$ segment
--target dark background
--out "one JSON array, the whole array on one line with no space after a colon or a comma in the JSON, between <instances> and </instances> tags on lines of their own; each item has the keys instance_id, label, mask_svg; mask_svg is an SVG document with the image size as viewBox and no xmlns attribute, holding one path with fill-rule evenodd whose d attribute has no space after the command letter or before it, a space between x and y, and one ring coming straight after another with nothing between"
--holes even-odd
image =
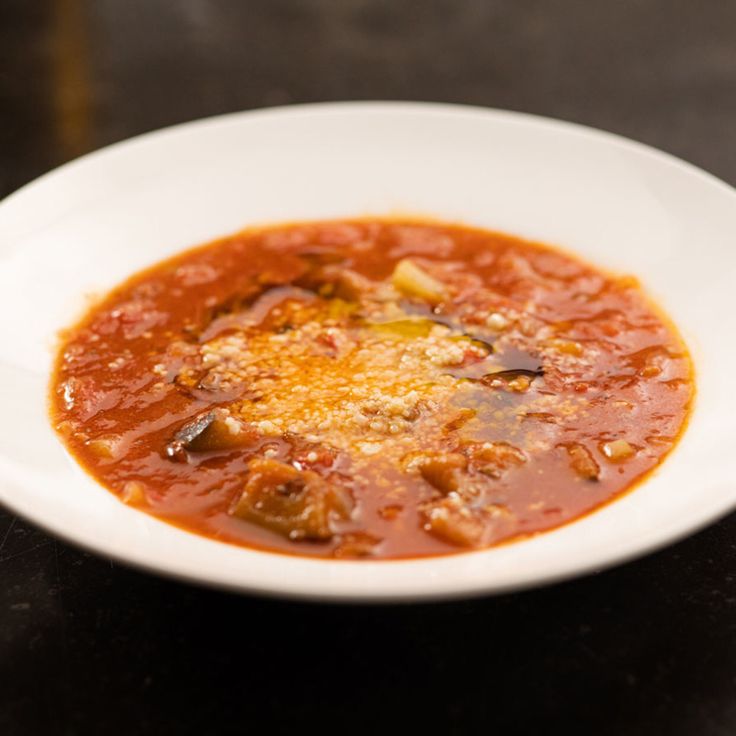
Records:
<instances>
[{"instance_id":1,"label":"dark background","mask_svg":"<svg viewBox=\"0 0 736 736\"><path fill-rule=\"evenodd\" d=\"M267 601L202 590L139 573L76 550L0 510L0 734L297 733L304 729L357 734L426 729L427 733L735 734L736 728L736 515L658 554L608 572L542 590L467 602L418 606L336 607ZM279 104L346 99L408 99L470 103L538 113L598 126L661 147L736 183L736 3L731 0L542 0L476 1L266 0L0 0L0 195L5 195L48 169L85 152L147 130L207 115Z\"/></svg>"}]
</instances>

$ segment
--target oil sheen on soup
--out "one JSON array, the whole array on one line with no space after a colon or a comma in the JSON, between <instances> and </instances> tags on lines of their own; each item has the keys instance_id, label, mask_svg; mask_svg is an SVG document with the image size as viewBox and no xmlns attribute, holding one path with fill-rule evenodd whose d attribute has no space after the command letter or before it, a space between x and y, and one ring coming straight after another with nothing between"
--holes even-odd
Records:
<instances>
[{"instance_id":1,"label":"oil sheen on soup","mask_svg":"<svg viewBox=\"0 0 736 736\"><path fill-rule=\"evenodd\" d=\"M296 224L251 230L193 249L137 274L110 293L64 334L52 387L52 421L74 457L95 478L125 503L193 532L238 545L307 556L373 559L439 555L488 547L556 527L595 509L628 489L663 460L683 428L693 395L692 367L684 345L669 322L651 305L634 279L610 276L557 249L480 229L429 222L374 219Z\"/></svg>"}]
</instances>

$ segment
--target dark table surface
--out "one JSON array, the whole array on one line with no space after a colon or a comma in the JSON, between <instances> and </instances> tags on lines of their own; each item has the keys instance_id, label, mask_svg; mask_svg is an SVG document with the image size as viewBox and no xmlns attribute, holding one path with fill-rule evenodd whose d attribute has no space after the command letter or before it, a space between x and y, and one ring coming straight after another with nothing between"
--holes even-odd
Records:
<instances>
[{"instance_id":1,"label":"dark table surface","mask_svg":"<svg viewBox=\"0 0 736 736\"><path fill-rule=\"evenodd\" d=\"M377 733L428 727L428 733L735 734L736 721L736 515L662 552L613 570L545 589L473 601L419 606L339 607L262 600L203 590L137 572L75 549L0 510L0 734L293 733L307 725L325 732ZM668 150L736 184L736 3L731 0L520 0L504 2L473 0L258 0L0 0L0 195L5 195L53 166L109 143L162 126L217 113L288 103L349 99L418 99L477 104L539 113L605 128Z\"/></svg>"}]
</instances>

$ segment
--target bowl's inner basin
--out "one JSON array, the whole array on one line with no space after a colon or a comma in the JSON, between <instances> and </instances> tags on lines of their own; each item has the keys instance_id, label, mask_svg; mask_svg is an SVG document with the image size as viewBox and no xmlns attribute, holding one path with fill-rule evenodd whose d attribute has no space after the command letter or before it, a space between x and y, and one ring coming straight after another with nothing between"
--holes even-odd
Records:
<instances>
[{"instance_id":1,"label":"bowl's inner basin","mask_svg":"<svg viewBox=\"0 0 736 736\"><path fill-rule=\"evenodd\" d=\"M675 444L686 420L693 395L692 369L687 350L672 326L645 297L634 278L610 276L557 249L484 230L426 221L370 219L293 224L246 231L181 254L132 277L99 302L63 338L52 386L52 421L69 449L88 472L127 503L189 530L234 544L308 556L373 559L438 555L491 546L565 524L623 493L657 465Z\"/></svg>"}]
</instances>

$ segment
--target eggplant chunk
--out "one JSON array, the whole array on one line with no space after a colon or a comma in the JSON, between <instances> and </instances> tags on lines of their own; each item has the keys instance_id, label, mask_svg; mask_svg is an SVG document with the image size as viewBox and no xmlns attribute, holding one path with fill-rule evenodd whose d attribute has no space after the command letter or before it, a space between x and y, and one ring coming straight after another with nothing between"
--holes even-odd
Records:
<instances>
[{"instance_id":1,"label":"eggplant chunk","mask_svg":"<svg viewBox=\"0 0 736 736\"><path fill-rule=\"evenodd\" d=\"M489 388L497 388L514 392L522 393L528 390L535 379L544 373L540 370L514 369L510 369L487 374L481 378L476 380Z\"/></svg>"},{"instance_id":2,"label":"eggplant chunk","mask_svg":"<svg viewBox=\"0 0 736 736\"><path fill-rule=\"evenodd\" d=\"M330 540L335 533L334 526L336 521L348 519L352 508L352 500L346 490L330 483L313 471L299 470L288 464L272 459L254 458L248 465L248 477L244 490L232 510L234 516L274 531L293 540Z\"/></svg>"},{"instance_id":3,"label":"eggplant chunk","mask_svg":"<svg viewBox=\"0 0 736 736\"><path fill-rule=\"evenodd\" d=\"M523 451L505 442L467 443L463 448L470 460L472 468L492 478L499 478L509 469L522 465L526 462L526 456Z\"/></svg>"},{"instance_id":4,"label":"eggplant chunk","mask_svg":"<svg viewBox=\"0 0 736 736\"><path fill-rule=\"evenodd\" d=\"M437 453L429 455L417 465L422 478L439 491L445 495L458 490L462 486L463 475L467 467L467 460L463 455L456 453Z\"/></svg>"},{"instance_id":5,"label":"eggplant chunk","mask_svg":"<svg viewBox=\"0 0 736 736\"><path fill-rule=\"evenodd\" d=\"M357 531L341 535L338 545L335 548L333 553L335 557L353 558L373 556L383 539L370 533Z\"/></svg>"},{"instance_id":6,"label":"eggplant chunk","mask_svg":"<svg viewBox=\"0 0 736 736\"><path fill-rule=\"evenodd\" d=\"M176 432L172 441L167 444L165 450L166 456L172 459L180 459L184 457L186 450L193 450L202 436L215 419L215 412L207 412L188 422Z\"/></svg>"},{"instance_id":7,"label":"eggplant chunk","mask_svg":"<svg viewBox=\"0 0 736 736\"><path fill-rule=\"evenodd\" d=\"M455 493L424 508L425 530L444 541L457 546L473 548L485 546L507 535L512 530L512 518L508 511L498 506L474 507L464 501Z\"/></svg>"},{"instance_id":8,"label":"eggplant chunk","mask_svg":"<svg viewBox=\"0 0 736 736\"><path fill-rule=\"evenodd\" d=\"M330 264L311 269L295 283L301 287L314 292L324 297L341 299L348 302L360 301L365 295L370 293L375 287L374 283L364 276L350 269L334 264Z\"/></svg>"},{"instance_id":9,"label":"eggplant chunk","mask_svg":"<svg viewBox=\"0 0 736 736\"><path fill-rule=\"evenodd\" d=\"M584 480L597 481L600 476L600 467L589 450L583 445L578 443L567 445L566 449L570 460L570 466L576 474Z\"/></svg>"},{"instance_id":10,"label":"eggplant chunk","mask_svg":"<svg viewBox=\"0 0 736 736\"><path fill-rule=\"evenodd\" d=\"M198 453L228 450L247 446L253 442L256 438L254 431L246 425L242 426L237 420L228 419L227 413L220 409L216 409L198 416L184 425L174 436L173 440L166 445L165 452L166 456L175 460L182 460L186 458L186 452Z\"/></svg>"}]
</instances>

